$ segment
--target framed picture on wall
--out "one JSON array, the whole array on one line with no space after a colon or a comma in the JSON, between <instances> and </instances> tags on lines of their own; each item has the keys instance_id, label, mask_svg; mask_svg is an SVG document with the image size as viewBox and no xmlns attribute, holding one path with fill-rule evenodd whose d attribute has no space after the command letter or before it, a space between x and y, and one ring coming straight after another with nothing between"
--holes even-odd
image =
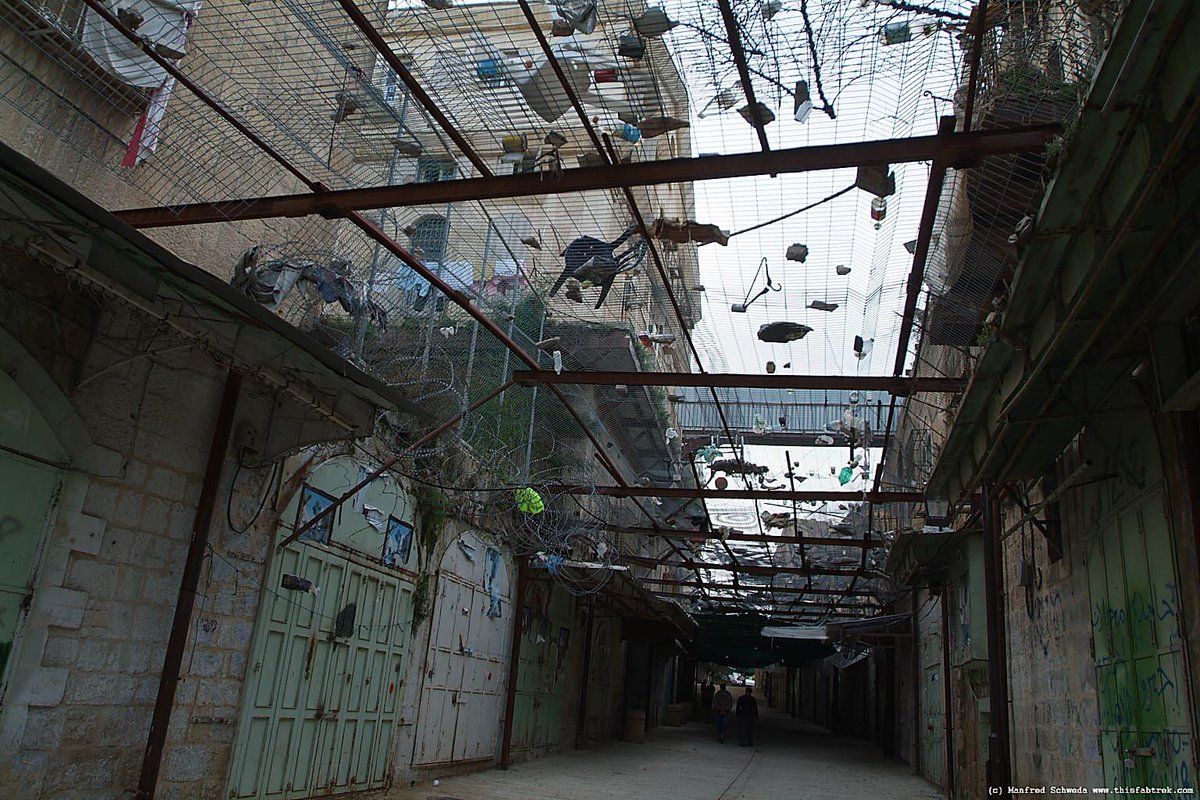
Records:
<instances>
[{"instance_id":1,"label":"framed picture on wall","mask_svg":"<svg viewBox=\"0 0 1200 800\"><path fill-rule=\"evenodd\" d=\"M402 567L407 563L410 554L414 529L411 524L389 516L388 521L387 534L384 541L383 560L385 564L395 567Z\"/></svg>"},{"instance_id":2,"label":"framed picture on wall","mask_svg":"<svg viewBox=\"0 0 1200 800\"><path fill-rule=\"evenodd\" d=\"M334 497L305 484L302 489L297 519L296 528L301 527L337 501ZM298 541L313 541L326 544L330 541L334 519L338 515L336 511L322 519L299 536Z\"/></svg>"}]
</instances>

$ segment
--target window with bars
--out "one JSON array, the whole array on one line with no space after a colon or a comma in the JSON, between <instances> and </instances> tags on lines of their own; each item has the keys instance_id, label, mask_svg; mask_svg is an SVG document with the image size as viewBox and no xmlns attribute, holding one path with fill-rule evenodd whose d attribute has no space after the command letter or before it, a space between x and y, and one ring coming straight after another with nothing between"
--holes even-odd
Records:
<instances>
[{"instance_id":1,"label":"window with bars","mask_svg":"<svg viewBox=\"0 0 1200 800\"><path fill-rule=\"evenodd\" d=\"M447 159L419 158L417 163L416 182L422 183L438 182L452 180L455 176L457 166L455 161Z\"/></svg>"}]
</instances>

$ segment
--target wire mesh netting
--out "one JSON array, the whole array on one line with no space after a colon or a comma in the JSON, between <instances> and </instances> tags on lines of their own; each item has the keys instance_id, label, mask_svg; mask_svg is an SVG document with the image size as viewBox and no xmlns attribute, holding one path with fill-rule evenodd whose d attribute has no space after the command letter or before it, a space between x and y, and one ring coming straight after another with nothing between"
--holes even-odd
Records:
<instances>
[{"instance_id":1,"label":"wire mesh netting","mask_svg":"<svg viewBox=\"0 0 1200 800\"><path fill-rule=\"evenodd\" d=\"M760 144L720 7L714 0L646 2L355 3L338 0L185 3L174 17L143 4L74 0L15 0L4 7L0 94L11 108L5 139L30 141L47 164L71 163L70 181L110 208L159 207L169 216L190 203L245 199L222 207L226 222L152 232L158 239L236 286L340 355L447 419L504 387L517 369L890 375L927 170L923 163L895 165L872 182L851 170L382 208L363 214L412 257L406 261L350 219L237 219L255 197L311 190L417 185L512 173L536 178L579 166L755 151ZM502 488L534 487L545 500L544 515L514 516L515 498L502 503L508 547L576 564L556 572L577 591L596 589L618 560L650 556L835 573L738 577L729 591L695 587L704 597L756 607L802 607L805 590L855 591L870 583L882 550L715 539L703 545L610 532L612 525L704 526L761 535L816 526L822 536L872 537L862 503L690 502L601 498L594 487L621 481L648 486L717 485L718 471L695 451L713 445L727 458L754 461L755 436L811 433L789 451L760 439L766 473L722 476L729 485L868 490L879 442L830 427L852 403L844 397L759 403L705 393L686 403L669 387L512 386L468 414L457 439L444 437L427 455L464 445ZM889 0L751 0L729 3L755 96L774 120L765 129L771 147L784 148L929 134L943 114L963 113L966 59L979 29L985 38L972 124L981 130L1071 119L1121 9L1119 2L992 3L987 20L973 20L967 0L919 4ZM962 374L995 290L1015 264L1012 238L1036 207L1058 151L990 159L948 177L934 229L918 374ZM904 431L890 438L897 467L887 483L919 491L924 480ZM646 579L727 583L721 572L637 565ZM887 433L891 396L860 401L871 432ZM764 339L763 327L787 323L803 340ZM917 395L902 414L946 404L946 397ZM485 317L510 341L504 342L462 305ZM791 516L773 529L763 517Z\"/></svg>"}]
</instances>

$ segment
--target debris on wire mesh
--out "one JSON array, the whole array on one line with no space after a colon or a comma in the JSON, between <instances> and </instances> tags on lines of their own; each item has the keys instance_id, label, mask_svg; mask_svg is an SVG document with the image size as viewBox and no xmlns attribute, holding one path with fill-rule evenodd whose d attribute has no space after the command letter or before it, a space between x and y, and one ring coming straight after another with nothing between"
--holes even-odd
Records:
<instances>
[{"instance_id":1,"label":"debris on wire mesh","mask_svg":"<svg viewBox=\"0 0 1200 800\"><path fill-rule=\"evenodd\" d=\"M814 106L812 102L807 82L803 80L797 81L793 99L793 117L796 122L804 123L808 117Z\"/></svg>"},{"instance_id":2,"label":"debris on wire mesh","mask_svg":"<svg viewBox=\"0 0 1200 800\"><path fill-rule=\"evenodd\" d=\"M536 250L541 250L541 243L537 236L529 236L520 238L521 243Z\"/></svg>"},{"instance_id":3,"label":"debris on wire mesh","mask_svg":"<svg viewBox=\"0 0 1200 800\"><path fill-rule=\"evenodd\" d=\"M699 119L717 114L727 111L735 107L737 103L737 94L731 89L724 89L719 92L711 99L705 105L697 115ZM716 110L709 110L715 104Z\"/></svg>"},{"instance_id":4,"label":"debris on wire mesh","mask_svg":"<svg viewBox=\"0 0 1200 800\"><path fill-rule=\"evenodd\" d=\"M357 316L364 314L385 331L388 321L387 311L372 300L366 299L360 288L346 276L353 271L353 264L341 255L313 254L309 257L284 257L262 261L262 246L256 245L243 252L235 264L230 283L234 289L243 293L272 312L279 313L284 302L298 285L307 299L310 294L323 303L336 303L347 313Z\"/></svg>"},{"instance_id":5,"label":"debris on wire mesh","mask_svg":"<svg viewBox=\"0 0 1200 800\"><path fill-rule=\"evenodd\" d=\"M336 109L333 113L332 118L334 122L342 122L361 108L361 99L357 93L340 89L335 95Z\"/></svg>"},{"instance_id":6,"label":"debris on wire mesh","mask_svg":"<svg viewBox=\"0 0 1200 800\"><path fill-rule=\"evenodd\" d=\"M769 374L774 374L777 368L774 361L767 361L765 367L766 372Z\"/></svg>"},{"instance_id":7,"label":"debris on wire mesh","mask_svg":"<svg viewBox=\"0 0 1200 800\"><path fill-rule=\"evenodd\" d=\"M563 251L564 265L563 271L548 293L553 297L562 285L572 278L580 282L582 287L598 286L601 290L594 308L600 308L606 299L618 274L630 271L641 265L648 252L647 242L639 237L628 243L638 229L632 225L610 243L591 236L580 236L573 240ZM577 299L569 293L568 298L582 303L582 295Z\"/></svg>"},{"instance_id":8,"label":"debris on wire mesh","mask_svg":"<svg viewBox=\"0 0 1200 800\"><path fill-rule=\"evenodd\" d=\"M831 312L835 310L840 306L836 303L831 303L819 300L812 300L808 306L809 309L827 312Z\"/></svg>"},{"instance_id":9,"label":"debris on wire mesh","mask_svg":"<svg viewBox=\"0 0 1200 800\"><path fill-rule=\"evenodd\" d=\"M424 4L430 8L437 10L446 10L453 7L453 3L452 0L423 0Z\"/></svg>"},{"instance_id":10,"label":"debris on wire mesh","mask_svg":"<svg viewBox=\"0 0 1200 800\"><path fill-rule=\"evenodd\" d=\"M865 359L870 353L874 342L874 338L865 339L859 335L854 336L853 349L856 357L860 360Z\"/></svg>"},{"instance_id":11,"label":"debris on wire mesh","mask_svg":"<svg viewBox=\"0 0 1200 800\"><path fill-rule=\"evenodd\" d=\"M669 333L645 332L640 332L638 336L639 343L648 348L656 344L667 345L673 344L676 340L675 334Z\"/></svg>"},{"instance_id":12,"label":"debris on wire mesh","mask_svg":"<svg viewBox=\"0 0 1200 800\"><path fill-rule=\"evenodd\" d=\"M783 8L783 4L782 0L766 0L761 5L760 10L764 20L770 20Z\"/></svg>"},{"instance_id":13,"label":"debris on wire mesh","mask_svg":"<svg viewBox=\"0 0 1200 800\"><path fill-rule=\"evenodd\" d=\"M875 230L879 230L887 214L887 202L885 198L879 197L873 197L870 203L870 216L874 224L873 226Z\"/></svg>"},{"instance_id":14,"label":"debris on wire mesh","mask_svg":"<svg viewBox=\"0 0 1200 800\"><path fill-rule=\"evenodd\" d=\"M592 34L597 24L597 12L595 3L590 0L562 0L553 4L556 14L575 31L585 34Z\"/></svg>"},{"instance_id":15,"label":"debris on wire mesh","mask_svg":"<svg viewBox=\"0 0 1200 800\"><path fill-rule=\"evenodd\" d=\"M856 174L855 186L860 189L879 198L884 198L892 195L896 192L895 176L887 164L858 166Z\"/></svg>"},{"instance_id":16,"label":"debris on wire mesh","mask_svg":"<svg viewBox=\"0 0 1200 800\"><path fill-rule=\"evenodd\" d=\"M835 269L836 274L840 276L844 276L850 274L852 268L845 265L838 265Z\"/></svg>"},{"instance_id":17,"label":"debris on wire mesh","mask_svg":"<svg viewBox=\"0 0 1200 800\"><path fill-rule=\"evenodd\" d=\"M787 248L785 255L787 260L795 261L801 263L805 262L809 254L809 249L806 245L799 243L794 243Z\"/></svg>"},{"instance_id":18,"label":"debris on wire mesh","mask_svg":"<svg viewBox=\"0 0 1200 800\"><path fill-rule=\"evenodd\" d=\"M751 125L755 125L754 110L757 110L759 118L764 126L774 121L776 117L772 110L762 102L757 102L753 107L748 104L738 109L738 113Z\"/></svg>"},{"instance_id":19,"label":"debris on wire mesh","mask_svg":"<svg viewBox=\"0 0 1200 800\"><path fill-rule=\"evenodd\" d=\"M764 511L760 513L760 518L764 527L769 528L787 529L794 524L794 518L792 514L785 512L772 512Z\"/></svg>"},{"instance_id":20,"label":"debris on wire mesh","mask_svg":"<svg viewBox=\"0 0 1200 800\"><path fill-rule=\"evenodd\" d=\"M448 339L452 337L457 331L456 326L444 326L439 328L439 332L444 338Z\"/></svg>"},{"instance_id":21,"label":"debris on wire mesh","mask_svg":"<svg viewBox=\"0 0 1200 800\"><path fill-rule=\"evenodd\" d=\"M413 157L419 156L424 152L424 148L419 142L403 138L397 138L393 140L392 145L398 155Z\"/></svg>"},{"instance_id":22,"label":"debris on wire mesh","mask_svg":"<svg viewBox=\"0 0 1200 800\"><path fill-rule=\"evenodd\" d=\"M728 474L765 475L770 469L766 466L758 465L741 458L716 459L708 464L709 470L715 472L723 472Z\"/></svg>"},{"instance_id":23,"label":"debris on wire mesh","mask_svg":"<svg viewBox=\"0 0 1200 800\"><path fill-rule=\"evenodd\" d=\"M678 243L689 243L704 244L717 243L723 246L728 245L729 233L714 224L704 224L691 220L667 219L659 218L654 221L650 227L650 233L652 238L660 240L666 240Z\"/></svg>"},{"instance_id":24,"label":"debris on wire mesh","mask_svg":"<svg viewBox=\"0 0 1200 800\"><path fill-rule=\"evenodd\" d=\"M816 437L815 443L819 445L826 446L833 445L834 441L833 437L827 434L823 434Z\"/></svg>"},{"instance_id":25,"label":"debris on wire mesh","mask_svg":"<svg viewBox=\"0 0 1200 800\"><path fill-rule=\"evenodd\" d=\"M758 339L765 342L778 343L788 343L801 339L813 330L810 326L799 323L784 321L778 321L761 325L757 333Z\"/></svg>"},{"instance_id":26,"label":"debris on wire mesh","mask_svg":"<svg viewBox=\"0 0 1200 800\"><path fill-rule=\"evenodd\" d=\"M619 37L617 53L621 56L633 60L639 60L645 55L645 42L639 37L626 34Z\"/></svg>"},{"instance_id":27,"label":"debris on wire mesh","mask_svg":"<svg viewBox=\"0 0 1200 800\"><path fill-rule=\"evenodd\" d=\"M577 280L571 279L567 284L565 292L566 298L576 303L584 303L581 284Z\"/></svg>"},{"instance_id":28,"label":"debris on wire mesh","mask_svg":"<svg viewBox=\"0 0 1200 800\"><path fill-rule=\"evenodd\" d=\"M521 512L532 515L541 514L544 510L544 503L540 494L534 489L530 487L520 487L515 492L515 497L517 508Z\"/></svg>"},{"instance_id":29,"label":"debris on wire mesh","mask_svg":"<svg viewBox=\"0 0 1200 800\"><path fill-rule=\"evenodd\" d=\"M671 19L661 7L651 7L633 20L634 27L639 35L651 38L659 37L676 27L679 23Z\"/></svg>"},{"instance_id":30,"label":"debris on wire mesh","mask_svg":"<svg viewBox=\"0 0 1200 800\"><path fill-rule=\"evenodd\" d=\"M561 342L561 337L557 336L553 336L536 342L535 345L538 349L548 352L550 352L556 348Z\"/></svg>"},{"instance_id":31,"label":"debris on wire mesh","mask_svg":"<svg viewBox=\"0 0 1200 800\"><path fill-rule=\"evenodd\" d=\"M636 123L644 138L654 138L682 128L689 127L690 123L684 120L669 116L655 116L642 119Z\"/></svg>"}]
</instances>

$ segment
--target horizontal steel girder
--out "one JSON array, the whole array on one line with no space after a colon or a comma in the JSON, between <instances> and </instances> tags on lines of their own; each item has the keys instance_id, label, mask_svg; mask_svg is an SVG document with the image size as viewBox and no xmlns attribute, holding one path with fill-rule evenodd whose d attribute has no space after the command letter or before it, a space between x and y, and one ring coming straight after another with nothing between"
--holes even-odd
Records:
<instances>
[{"instance_id":1,"label":"horizontal steel girder","mask_svg":"<svg viewBox=\"0 0 1200 800\"><path fill-rule=\"evenodd\" d=\"M809 567L770 566L761 564L705 562L691 560L659 562L655 559L635 556L624 556L625 560L633 564L655 567L681 568L687 570L706 570L735 572L754 575L770 575L783 574L809 576L832 576L874 578L883 577L881 573L871 570L862 570L857 568L845 569L837 569Z\"/></svg>"},{"instance_id":2,"label":"horizontal steel girder","mask_svg":"<svg viewBox=\"0 0 1200 800\"><path fill-rule=\"evenodd\" d=\"M875 597L875 591L867 588L845 589L833 589L813 587L770 587L753 584L743 584L702 582L673 579L647 578L641 579L641 583L679 587L718 590L737 590L746 593L772 592L778 594L810 594L815 596L854 597Z\"/></svg>"},{"instance_id":3,"label":"horizontal steel girder","mask_svg":"<svg viewBox=\"0 0 1200 800\"><path fill-rule=\"evenodd\" d=\"M771 174L782 174L934 160L956 167L972 166L988 156L1040 151L1062 128L1056 124L844 144L815 146L760 153L689 158L571 169L556 173L538 173L248 198L202 203L117 211L116 216L135 228L143 228L319 214L336 218L348 211L441 204L477 200L547 195Z\"/></svg>"},{"instance_id":4,"label":"horizontal steel girder","mask_svg":"<svg viewBox=\"0 0 1200 800\"><path fill-rule=\"evenodd\" d=\"M719 536L711 531L706 533L696 530L681 530L669 528L653 529L655 528L609 526L610 532L671 538L698 539L721 539L734 542L747 542L778 545L795 544L873 549L886 547L885 543L880 541L871 541L865 542L861 539L832 537L733 533L723 536Z\"/></svg>"},{"instance_id":5,"label":"horizontal steel girder","mask_svg":"<svg viewBox=\"0 0 1200 800\"><path fill-rule=\"evenodd\" d=\"M879 609L880 605L855 602L842 603L835 601L788 601L775 604L775 608L784 608L788 610L801 611L826 610L831 608L848 609ZM698 599L697 595L689 593L664 590L650 590L659 597L682 598L693 598ZM739 598L723 596L715 596L708 599L719 601L731 601Z\"/></svg>"},{"instance_id":6,"label":"horizontal steel girder","mask_svg":"<svg viewBox=\"0 0 1200 800\"><path fill-rule=\"evenodd\" d=\"M548 492L582 495L592 494L622 497L649 497L685 499L700 498L710 500L733 499L758 499L805 502L814 501L867 502L874 504L924 502L924 495L919 492L890 490L858 492L808 491L775 490L701 489L677 487L613 486L593 486L553 484L544 487Z\"/></svg>"},{"instance_id":7,"label":"horizontal steel girder","mask_svg":"<svg viewBox=\"0 0 1200 800\"><path fill-rule=\"evenodd\" d=\"M878 376L874 377L830 375L825 376L699 373L596 371L565 371L559 374L549 370L518 370L513 373L514 382L522 385L543 384L652 386L720 388L744 388L878 391L898 395L907 395L917 392L961 392L965 387L964 379L931 377L911 378Z\"/></svg>"}]
</instances>

